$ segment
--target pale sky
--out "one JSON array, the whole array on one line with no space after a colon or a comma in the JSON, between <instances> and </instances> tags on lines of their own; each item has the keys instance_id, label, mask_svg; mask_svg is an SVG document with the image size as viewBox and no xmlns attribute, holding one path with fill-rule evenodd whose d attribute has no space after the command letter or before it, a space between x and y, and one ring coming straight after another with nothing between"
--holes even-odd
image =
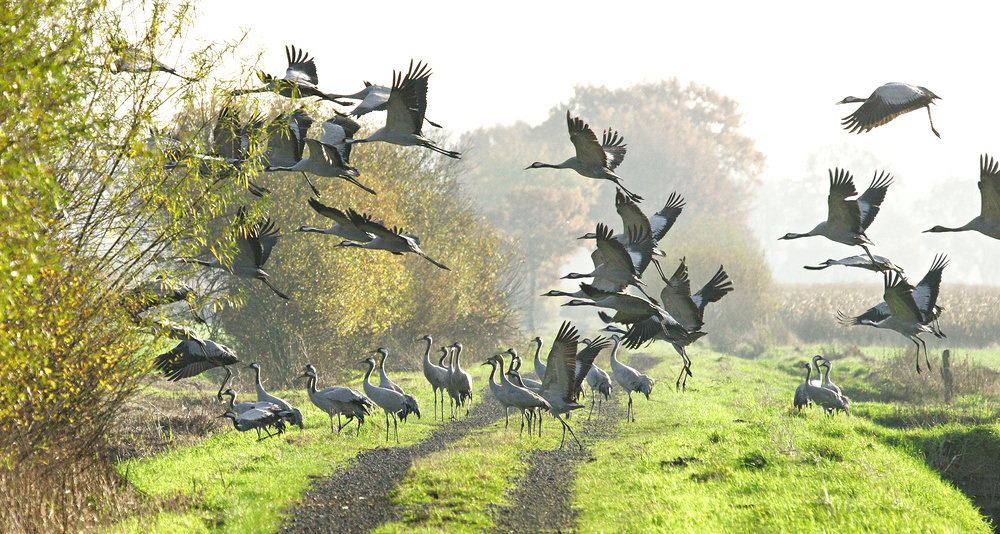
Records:
<instances>
[{"instance_id":1,"label":"pale sky","mask_svg":"<svg viewBox=\"0 0 1000 534\"><path fill-rule=\"evenodd\" d=\"M612 88L673 77L706 85L739 102L746 121L744 131L767 157L764 184L783 184L782 180L806 180L806 157L817 152L824 168L846 164L835 160L824 161L824 152L871 151L897 179L869 233L880 253L903 265L910 277L919 279L931 261L925 252L916 258L893 236L893 212L918 220L914 224L960 226L979 213L978 160L983 152L1000 157L997 44L1000 7L989 2L936 4L856 2L823 5L811 2L684 2L673 6L651 2L468 2L298 2L206 0L200 5L188 43L233 38L250 31L241 53L253 58L262 49L261 69L279 76L285 69L284 45L293 44L315 56L322 91L348 93L361 89L363 80L389 85L393 69L405 69L412 57L432 66L427 115L456 134L493 123L542 122L552 106L567 102L576 84L602 84ZM860 248L822 242L822 237L779 243L777 237L789 231L805 232L825 217L825 172L816 198L803 198L798 206L776 206L759 192L757 203L768 216L756 226L777 279L801 281L858 280L853 273L833 273L821 279L801 268L802 264L861 253ZM847 134L839 122L858 106L833 104L848 95L866 97L878 86L891 80L925 86L943 98L931 110L941 140L932 135L924 109L905 115L864 135ZM952 235L921 234L921 242L953 256L954 273L963 273L965 282L1000 284L1000 269L991 269L993 255L962 264L962 246L1000 250L1000 243L980 235L952 242ZM967 193L967 213L946 217L914 201L926 197L928 188L947 179ZM815 221L806 227L786 227L780 217L786 209L815 211ZM852 169L860 191L868 185L875 169Z\"/></svg>"}]
</instances>

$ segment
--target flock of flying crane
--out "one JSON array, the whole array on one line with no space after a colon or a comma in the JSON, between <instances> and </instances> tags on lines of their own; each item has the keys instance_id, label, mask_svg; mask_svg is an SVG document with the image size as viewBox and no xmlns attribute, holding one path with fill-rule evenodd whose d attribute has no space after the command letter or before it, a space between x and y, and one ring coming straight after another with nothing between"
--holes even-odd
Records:
<instances>
[{"instance_id":1,"label":"flock of flying crane","mask_svg":"<svg viewBox=\"0 0 1000 534\"><path fill-rule=\"evenodd\" d=\"M614 310L614 315L598 312L610 335L581 340L578 330L567 321L561 325L544 364L541 360L542 339L534 337L536 381L519 375L521 360L514 349L488 358L482 365L490 365L489 390L506 410L519 408L530 435L535 419L540 433L541 410L550 413L579 442L563 416L585 406L578 402L586 379L592 393L591 415L599 394L608 399L612 378L629 396L626 418L633 420L632 392L641 392L648 399L655 380L616 360L620 344L633 349L657 340L671 342L683 361L675 386L682 390L692 372L686 347L704 335L704 309L734 289L723 267L694 295L684 259L668 279L656 257L665 255L656 246L681 214L685 200L674 191L661 210L647 216L638 205L643 198L628 190L615 171L627 152L623 137L609 127L600 139L583 120L567 112L567 126L576 154L559 164L536 162L526 168L572 169L582 176L613 182L617 189L615 205L624 227L617 235L605 223L580 238L595 240L592 272L566 274L565 279L592 278L573 293L553 290L542 295L571 298L563 306L592 306ZM385 126L366 138L354 138L361 125L339 111L323 124L319 140L306 137L312 121L302 109L268 121L256 116L243 125L228 107L221 111L214 132L214 154L199 155L203 164L222 164L236 170L247 161L250 146L261 132L268 134L263 171L301 171L318 197L319 192L308 176L341 178L373 194L349 162L353 144L378 141L425 148L455 159L461 154L439 147L420 133L424 122L439 127L425 117L429 67L411 61L408 73L394 72L391 87L369 84L355 94L328 94L319 90L314 60L303 51L286 47L288 66L283 79L260 73L262 87L232 91L231 96L269 91L288 98L316 97L344 106L340 99L361 100L349 114L357 118L372 111L387 111ZM895 330L917 345L917 372L921 345L930 368L922 332L944 337L937 323L943 309L936 304L942 273L949 260L939 253L921 282L913 287L889 259L872 254L866 232L877 214L893 178L877 171L868 189L859 196L848 170L832 169L827 219L805 234L789 233L779 239L821 236L839 243L861 247L865 254L805 267L818 270L839 264L883 273L884 301L856 317L838 311L838 320L845 326L862 325ZM228 371L217 395L220 401L231 374L228 366L240 362L232 348L198 337L186 326L142 315L157 306L187 299L193 288L159 279L140 285L127 296L133 318L182 340L174 349L157 357L154 367L174 381L220 366ZM365 360L364 392L340 386L316 390L317 370L308 364L303 372L311 402L330 416L332 430L339 432L354 419L360 425L377 405L385 412L387 441L390 417L398 437L398 420L420 412L416 397L405 392L385 374L386 350L382 347ZM442 269L449 268L425 255L417 238L396 228L389 229L366 214L330 207L311 197L309 207L336 223L328 229L299 226L298 231L337 235L345 240L335 246L418 254ZM271 284L263 268L279 236L268 218L248 223L244 207L237 212L236 258L182 258L177 261L222 269L238 277L259 279L282 299L290 298ZM938 97L926 88L891 82L879 87L867 98L846 97L838 104L863 103L841 123L850 132L866 132L910 111L929 106ZM226 389L230 399L226 414L237 430L282 431L286 422L302 426L302 414L285 401L266 392L261 385L259 364L254 363L257 403L235 403L236 392ZM428 335L422 370L433 390L436 416L440 389L442 419L445 391L451 399L452 417L472 400L472 380L460 364L461 342L442 348L437 365L431 360L432 338ZM958 229L936 226L926 232L976 231L1000 240L1000 165L984 154L980 172L981 214ZM799 409L816 401L830 413L837 409L849 413L850 401L829 378L831 362L816 355L807 367L806 381L795 391L793 405ZM118 49L114 70L121 72L164 71L186 78L136 48ZM665 285L657 300L646 293L641 277L652 262ZM593 363L598 354L610 347L611 376ZM180 143L153 137L150 144L161 149ZM248 183L248 191L257 197L267 193L267 189ZM381 378L378 387L369 381L376 365ZM179 157L168 156L168 167L178 165ZM630 286L642 295L626 293ZM511 357L505 372L505 353Z\"/></svg>"}]
</instances>

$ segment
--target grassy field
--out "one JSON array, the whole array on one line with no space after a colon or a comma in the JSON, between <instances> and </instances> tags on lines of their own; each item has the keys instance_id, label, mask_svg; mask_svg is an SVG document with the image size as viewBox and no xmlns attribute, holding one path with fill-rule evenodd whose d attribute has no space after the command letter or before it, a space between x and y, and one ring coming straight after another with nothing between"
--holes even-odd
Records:
<instances>
[{"instance_id":1,"label":"grassy field","mask_svg":"<svg viewBox=\"0 0 1000 534\"><path fill-rule=\"evenodd\" d=\"M996 468L969 451L1000 451L996 436L997 403L973 396L960 397L954 409L931 404L904 407L873 402L854 402L854 417L826 418L817 409L801 415L790 409L792 392L802 378L791 364L825 352L834 359L837 348L774 349L752 361L695 349L695 374L686 393L673 392L677 356L657 348L652 353L621 356L634 361L661 361L647 373L659 380L650 399L635 397L636 423L618 422L616 432L601 441L586 440L593 460L581 463L572 489L577 531L586 532L811 532L834 531L990 532L990 528L970 500L947 481L976 475L976 470ZM331 435L327 417L308 403L303 390L282 393L305 413L306 430L291 429L282 437L257 443L256 437L224 428L191 447L180 447L149 459L122 463L120 471L155 504L154 511L115 528L129 532L272 532L313 479L332 472L363 450L385 446L384 427L366 423L360 434ZM504 505L526 469L526 455L558 447L558 425L548 418L543 437L519 438L515 415L507 431L502 420L473 431L445 449L416 460L388 501L404 510L401 522L384 524L376 532L478 532L496 527L496 507ZM396 377L402 387L417 394L425 417L400 426L401 447L426 438L437 423L430 419L431 394L419 374ZM874 358L900 365L906 355L845 354L836 367L841 385L864 392L864 366ZM469 364L480 386L485 384L485 369ZM624 406L623 394L611 399ZM607 368L606 353L597 362ZM579 415L570 421L579 430ZM379 413L372 420L385 423Z\"/></svg>"}]
</instances>

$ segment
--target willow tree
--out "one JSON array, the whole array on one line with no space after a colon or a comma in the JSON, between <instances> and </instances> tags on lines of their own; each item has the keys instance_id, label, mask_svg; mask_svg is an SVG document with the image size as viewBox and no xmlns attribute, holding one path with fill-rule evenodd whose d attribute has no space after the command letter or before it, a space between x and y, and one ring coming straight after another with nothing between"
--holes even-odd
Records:
<instances>
[{"instance_id":1,"label":"willow tree","mask_svg":"<svg viewBox=\"0 0 1000 534\"><path fill-rule=\"evenodd\" d=\"M292 298L284 302L260 284L238 282L242 305L224 309L217 317L228 338L243 356L266 362L271 376L288 385L308 362L316 366L327 376L358 374L360 358L381 345L393 352L395 369L417 368L424 344L417 339L428 333L445 345L458 341L474 350L492 350L510 337L520 322L510 300L517 283L506 242L488 225L463 194L456 175L461 162L455 163L429 151L377 143L354 146L350 161L361 173L360 180L378 193L374 196L341 179L313 177L321 193L320 202L345 211L350 208L418 237L421 250L451 270L441 269L415 254L402 255L337 246L343 240L336 236L294 231L301 226L326 227L333 225L307 205L312 192L298 173L270 173L255 180L270 190L267 214L282 231L267 266L272 282ZM320 122L324 108L309 111Z\"/></svg>"},{"instance_id":2,"label":"willow tree","mask_svg":"<svg viewBox=\"0 0 1000 534\"><path fill-rule=\"evenodd\" d=\"M189 7L142 4L146 11L122 8L121 13L144 13L142 20L124 22L101 3L84 0L51 0L36 2L8 2L0 13L0 42L5 51L0 74L0 216L3 220L0 259L8 275L0 278L0 452L0 522L6 531L78 531L93 520L97 510L116 510L118 499L105 488L115 480L103 443L106 428L149 364L149 355L160 343L121 306L121 295L130 287L170 268L162 259L181 243L204 240L209 221L244 190L240 177L230 179L165 169L164 152L147 149L150 129L178 101L196 96L206 85L161 72L124 72L114 64L122 42L132 44L140 54L165 54L183 36ZM188 59L182 68L194 79L202 79L216 56L206 50L182 55ZM141 35L128 34L122 27L146 27ZM196 144L181 140L193 153Z\"/></svg>"}]
</instances>

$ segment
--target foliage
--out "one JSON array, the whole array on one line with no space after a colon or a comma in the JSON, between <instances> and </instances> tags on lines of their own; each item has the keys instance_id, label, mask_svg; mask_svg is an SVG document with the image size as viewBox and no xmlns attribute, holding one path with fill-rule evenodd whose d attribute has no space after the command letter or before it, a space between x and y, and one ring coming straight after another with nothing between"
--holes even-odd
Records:
<instances>
[{"instance_id":1,"label":"foliage","mask_svg":"<svg viewBox=\"0 0 1000 534\"><path fill-rule=\"evenodd\" d=\"M515 330L517 321L509 299L515 284L506 245L462 196L451 164L429 151L400 148L380 143L355 146L351 162L362 174L360 179L379 193L373 196L340 179L318 178L322 203L344 210L352 208L419 237L421 250L452 269L442 270L414 254L395 256L387 252L336 247L341 237L293 231L302 225L326 228L333 222L316 214L306 203L311 192L297 173L269 173L258 180L271 191L267 213L283 233L266 267L273 283L293 298L283 302L256 280L237 282L246 291L242 306L223 309L218 318L238 352L266 363L265 368L283 384L298 375L307 362L337 377L356 372L358 360L378 346L387 346L395 361L400 350L411 354L394 368L418 368L419 338L428 333L448 343L460 341L473 351L497 345Z\"/></svg>"},{"instance_id":2,"label":"foliage","mask_svg":"<svg viewBox=\"0 0 1000 534\"><path fill-rule=\"evenodd\" d=\"M134 388L156 339L140 330L119 303L118 294L157 271L156 259L182 237L199 239L206 219L233 194L232 181L214 181L164 170L162 155L142 149L157 111L168 101L193 92L195 84L170 85L178 81L155 73L111 73L110 43L127 41L118 16L105 10L103 3L84 0L51 0L46 2L6 3L0 15L5 30L0 38L5 52L0 83L0 214L5 220L0 258L11 274L0 280L0 411L0 483L4 488L0 520L8 531L76 531L102 513L114 513L114 501L101 444L109 420ZM137 45L147 50L161 50L182 34L187 6L150 5L151 27ZM204 58L195 68L206 69Z\"/></svg>"}]
</instances>

